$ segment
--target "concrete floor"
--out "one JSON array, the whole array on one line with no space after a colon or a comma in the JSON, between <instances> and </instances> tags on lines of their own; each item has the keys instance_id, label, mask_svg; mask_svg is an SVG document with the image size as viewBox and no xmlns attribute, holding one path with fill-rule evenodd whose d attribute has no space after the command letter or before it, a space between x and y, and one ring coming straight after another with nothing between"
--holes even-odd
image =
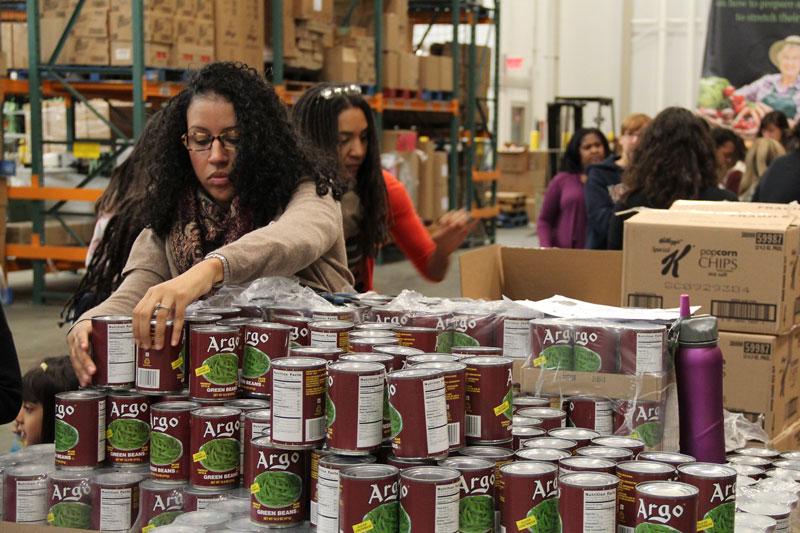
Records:
<instances>
[{"instance_id":1,"label":"concrete floor","mask_svg":"<svg viewBox=\"0 0 800 533\"><path fill-rule=\"evenodd\" d=\"M31 273L26 271L9 274L9 283L14 295L14 302L5 308L15 342L23 374L46 357L68 354L65 338L67 328L58 328L59 317L63 304L35 305L31 303ZM460 296L460 279L457 260L452 260L448 277L442 283L431 283L423 280L408 261L403 260L378 266L375 271L375 286L377 290L386 294L395 294L404 289L413 289L429 296ZM535 247L538 243L533 226L520 228L498 230L497 242L506 246ZM66 272L47 275L48 290L70 292L76 288L79 278L76 274ZM10 432L11 425L0 426L0 453L9 449L12 439Z\"/></svg>"}]
</instances>

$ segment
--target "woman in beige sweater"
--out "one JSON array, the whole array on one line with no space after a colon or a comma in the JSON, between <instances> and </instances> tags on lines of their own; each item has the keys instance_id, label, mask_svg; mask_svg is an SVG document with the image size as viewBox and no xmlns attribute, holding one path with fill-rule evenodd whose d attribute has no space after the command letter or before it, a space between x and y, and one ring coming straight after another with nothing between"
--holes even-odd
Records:
<instances>
[{"instance_id":1,"label":"woman in beige sweater","mask_svg":"<svg viewBox=\"0 0 800 533\"><path fill-rule=\"evenodd\" d=\"M67 336L72 363L82 385L88 384L96 369L88 352L92 317L110 314L132 314L134 339L144 348L161 348L165 342L179 343L186 306L221 284L243 284L263 276L295 276L311 288L324 291L345 291L351 289L352 277L347 266L338 198L342 190L321 173L319 160L300 141L290 125L286 110L273 90L255 71L233 63L215 63L194 74L184 91L170 101L157 120L145 169L151 181L144 209L150 224L137 238L123 272L123 283L106 301L82 315ZM165 323L169 317L175 321L172 338L164 339ZM157 318L155 334L151 340L150 319Z\"/></svg>"}]
</instances>

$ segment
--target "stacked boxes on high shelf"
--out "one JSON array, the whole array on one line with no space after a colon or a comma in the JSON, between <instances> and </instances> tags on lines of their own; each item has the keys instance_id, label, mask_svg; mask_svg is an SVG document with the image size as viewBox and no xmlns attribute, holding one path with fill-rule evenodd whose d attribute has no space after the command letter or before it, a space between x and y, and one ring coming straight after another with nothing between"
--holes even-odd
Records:
<instances>
[{"instance_id":1,"label":"stacked boxes on high shelf","mask_svg":"<svg viewBox=\"0 0 800 533\"><path fill-rule=\"evenodd\" d=\"M282 29L283 37L283 53L286 67L317 71L322 69L325 59L325 48L334 47L333 0L296 0L284 2ZM271 12L267 11L265 21L266 43L271 47L271 31L272 27Z\"/></svg>"},{"instance_id":2,"label":"stacked boxes on high shelf","mask_svg":"<svg viewBox=\"0 0 800 533\"><path fill-rule=\"evenodd\" d=\"M263 0L214 0L215 50L216 59L222 61L236 61L245 63L262 73L264 72L264 59L263 55L265 38L264 24L265 18L265 4ZM200 0L200 3L211 3L206 0Z\"/></svg>"}]
</instances>

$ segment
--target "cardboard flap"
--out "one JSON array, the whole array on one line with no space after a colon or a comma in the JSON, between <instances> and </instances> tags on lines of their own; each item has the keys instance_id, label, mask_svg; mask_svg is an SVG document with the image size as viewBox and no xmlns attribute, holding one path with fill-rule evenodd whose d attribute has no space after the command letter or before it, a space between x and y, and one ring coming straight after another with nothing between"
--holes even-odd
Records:
<instances>
[{"instance_id":1,"label":"cardboard flap","mask_svg":"<svg viewBox=\"0 0 800 533\"><path fill-rule=\"evenodd\" d=\"M499 245L494 245L463 253L459 259L462 296L470 298L501 299L503 294L503 272Z\"/></svg>"},{"instance_id":2,"label":"cardboard flap","mask_svg":"<svg viewBox=\"0 0 800 533\"><path fill-rule=\"evenodd\" d=\"M753 210L729 211L686 210L682 209L672 210L663 210L650 209L641 211L629 219L625 221L625 227L642 225L674 227L691 227L698 226L735 231L743 229L751 229L781 231L797 224L797 216L788 211L782 212Z\"/></svg>"}]
</instances>

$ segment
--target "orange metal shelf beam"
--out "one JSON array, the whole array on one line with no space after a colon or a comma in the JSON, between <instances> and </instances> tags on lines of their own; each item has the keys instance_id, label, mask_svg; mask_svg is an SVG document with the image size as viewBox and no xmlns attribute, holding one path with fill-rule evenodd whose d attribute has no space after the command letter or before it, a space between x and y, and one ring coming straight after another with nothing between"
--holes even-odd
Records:
<instances>
[{"instance_id":1,"label":"orange metal shelf beam","mask_svg":"<svg viewBox=\"0 0 800 533\"><path fill-rule=\"evenodd\" d=\"M486 219L493 218L497 217L500 212L499 206L486 206L488 207L478 208L473 207L470 213L471 218L476 219Z\"/></svg>"},{"instance_id":2,"label":"orange metal shelf beam","mask_svg":"<svg viewBox=\"0 0 800 533\"><path fill-rule=\"evenodd\" d=\"M472 177L472 182L489 182L498 181L500 177L500 172L496 170L488 171L481 171L473 170Z\"/></svg>"},{"instance_id":3,"label":"orange metal shelf beam","mask_svg":"<svg viewBox=\"0 0 800 533\"><path fill-rule=\"evenodd\" d=\"M384 98L382 95L364 96L371 108L378 112L383 112L387 110L459 114L459 104L458 100L437 101L431 101L418 99L396 98ZM284 86L275 86L277 95L288 105L294 105L302 95L304 91L287 91Z\"/></svg>"},{"instance_id":4,"label":"orange metal shelf beam","mask_svg":"<svg viewBox=\"0 0 800 533\"><path fill-rule=\"evenodd\" d=\"M133 85L129 82L101 82L69 81L75 89L88 98L98 98L109 97L121 100L130 100L133 95ZM168 99L178 94L183 86L178 83L144 82L144 96L146 100ZM28 80L15 80L3 77L0 81L0 92L7 94L20 95L27 95L29 91ZM43 97L72 97L59 82L51 80L44 80L41 84Z\"/></svg>"},{"instance_id":5,"label":"orange metal shelf beam","mask_svg":"<svg viewBox=\"0 0 800 533\"><path fill-rule=\"evenodd\" d=\"M37 260L54 260L84 264L88 248L75 246L55 246L36 244L6 244L6 256L18 259Z\"/></svg>"}]
</instances>

